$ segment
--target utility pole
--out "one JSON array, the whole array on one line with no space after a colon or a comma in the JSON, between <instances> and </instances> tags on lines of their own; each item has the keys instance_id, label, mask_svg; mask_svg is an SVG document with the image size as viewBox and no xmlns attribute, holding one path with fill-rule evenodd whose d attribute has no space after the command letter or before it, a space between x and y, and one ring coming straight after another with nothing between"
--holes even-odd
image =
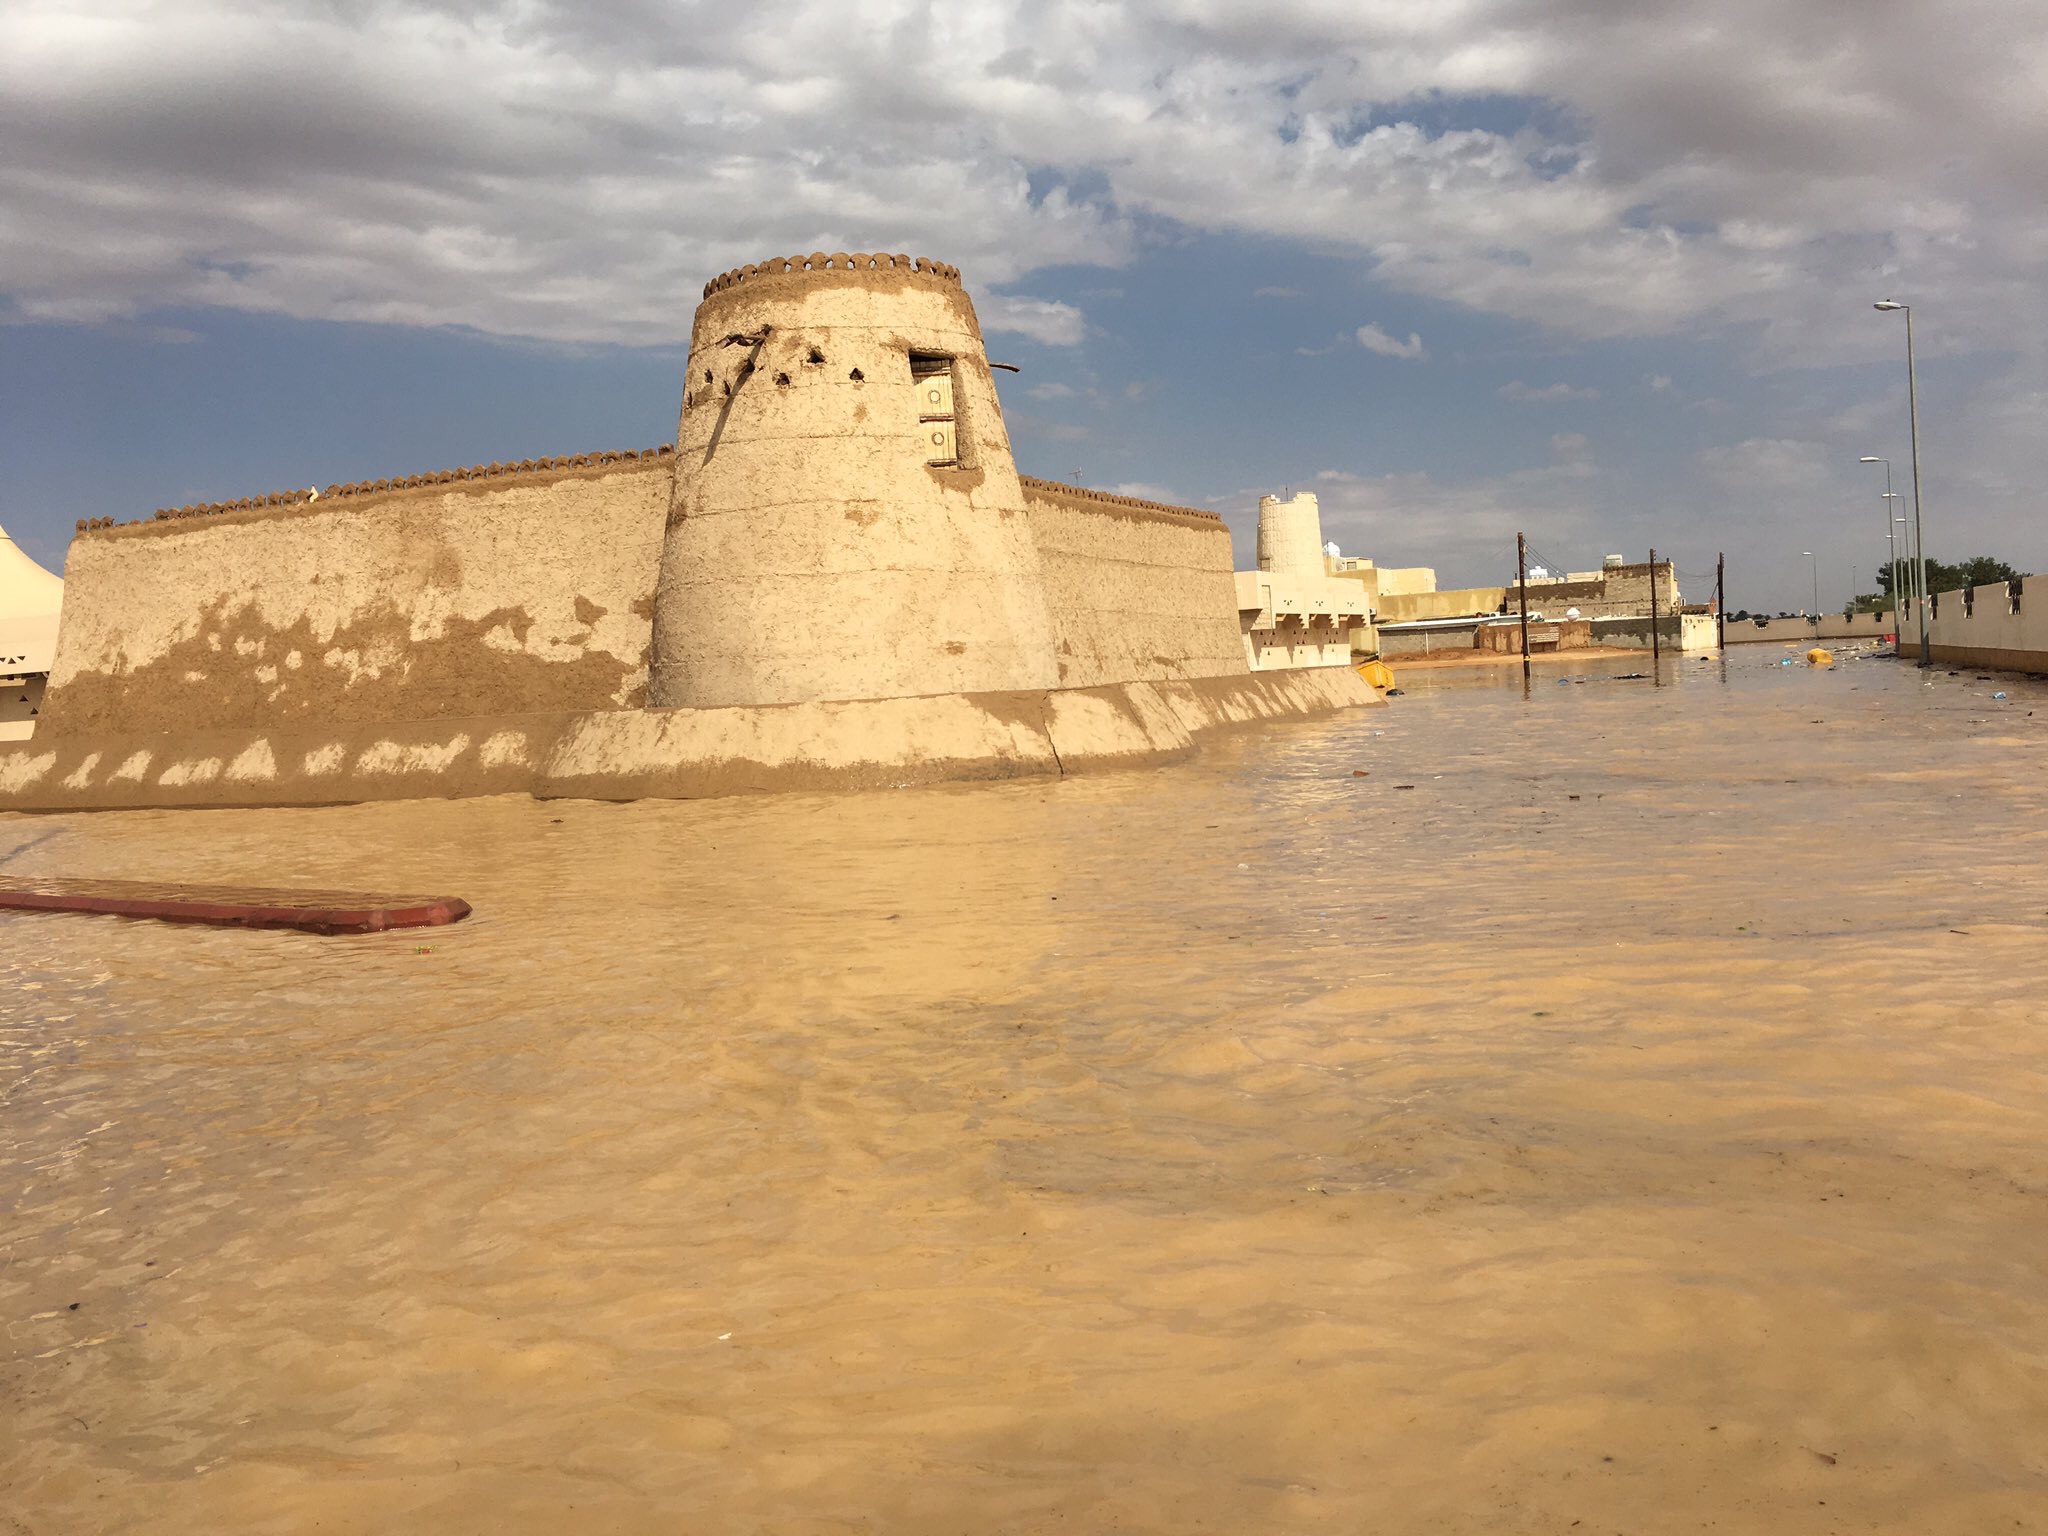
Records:
<instances>
[{"instance_id":1,"label":"utility pole","mask_svg":"<svg viewBox=\"0 0 2048 1536\"><path fill-rule=\"evenodd\" d=\"M1526 536L1518 532L1518 580L1522 666L1525 683L1529 680L1531 672L1528 619Z\"/></svg>"},{"instance_id":2,"label":"utility pole","mask_svg":"<svg viewBox=\"0 0 2048 1536\"><path fill-rule=\"evenodd\" d=\"M1716 583L1717 646L1725 650L1725 628L1726 620L1725 597L1725 552L1717 554Z\"/></svg>"},{"instance_id":3,"label":"utility pole","mask_svg":"<svg viewBox=\"0 0 2048 1536\"><path fill-rule=\"evenodd\" d=\"M1650 604L1650 618L1653 659L1653 668L1660 661L1661 653L1658 622L1656 568L1657 564L1654 548L1651 548L1649 558Z\"/></svg>"}]
</instances>

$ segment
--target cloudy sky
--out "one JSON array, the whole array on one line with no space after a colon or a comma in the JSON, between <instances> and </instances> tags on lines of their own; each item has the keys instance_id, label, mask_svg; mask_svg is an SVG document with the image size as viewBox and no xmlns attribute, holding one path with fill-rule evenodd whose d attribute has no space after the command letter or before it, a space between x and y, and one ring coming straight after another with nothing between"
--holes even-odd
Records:
<instances>
[{"instance_id":1,"label":"cloudy sky","mask_svg":"<svg viewBox=\"0 0 2048 1536\"><path fill-rule=\"evenodd\" d=\"M1887 295L1915 304L1928 551L1943 559L1982 551L2048 570L2048 32L2037 0L1037 0L791 0L751 6L658 0L241 3L11 0L0 23L0 522L54 566L76 518L506 457L654 444L672 437L689 316L704 279L736 263L811 249L911 250L960 265L1003 362L1006 418L1025 471L1218 508L1247 541L1260 491L1312 487L1344 551L1439 568L1446 583L1503 579L1519 528L1555 563L1674 551L1693 597L1725 548L1732 606L1803 606L1813 548L1828 603L1883 558L1882 472L1856 458L1888 454L1909 491L1903 317L1869 308Z\"/></svg>"}]
</instances>

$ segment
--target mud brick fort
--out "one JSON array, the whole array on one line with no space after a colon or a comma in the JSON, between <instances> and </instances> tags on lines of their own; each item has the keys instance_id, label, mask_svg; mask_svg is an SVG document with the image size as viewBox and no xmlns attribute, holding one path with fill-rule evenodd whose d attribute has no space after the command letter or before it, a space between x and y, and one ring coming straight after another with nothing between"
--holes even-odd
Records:
<instances>
[{"instance_id":1,"label":"mud brick fort","mask_svg":"<svg viewBox=\"0 0 2048 1536\"><path fill-rule=\"evenodd\" d=\"M358 482L82 525L68 558L61 631L35 738L0 752L0 805L25 807L304 803L515 792L616 798L1063 772L1175 757L1220 726L1375 702L1374 692L1344 664L1257 673L1248 665L1226 526L1215 514L1037 481L1017 474L973 306L954 267L899 255L820 253L741 267L708 283L695 318L676 443Z\"/></svg>"}]
</instances>

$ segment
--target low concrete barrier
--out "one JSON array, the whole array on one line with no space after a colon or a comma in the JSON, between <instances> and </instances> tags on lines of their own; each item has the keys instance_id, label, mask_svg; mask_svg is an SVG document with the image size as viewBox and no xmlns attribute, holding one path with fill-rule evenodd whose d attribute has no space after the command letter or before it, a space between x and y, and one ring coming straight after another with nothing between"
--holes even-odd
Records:
<instances>
[{"instance_id":1,"label":"low concrete barrier","mask_svg":"<svg viewBox=\"0 0 2048 1536\"><path fill-rule=\"evenodd\" d=\"M1727 619L1726 624L1726 644L1773 642L1786 643L1810 642L1817 638L1824 640L1878 640L1897 631L1897 616L1892 613L1858 613L1849 619L1839 614L1823 615L1817 633L1813 619L1800 617L1771 619L1760 623L1753 619Z\"/></svg>"},{"instance_id":2,"label":"low concrete barrier","mask_svg":"<svg viewBox=\"0 0 2048 1536\"><path fill-rule=\"evenodd\" d=\"M1931 658L1938 662L2048 675L2048 581L2040 592L2029 595L2027 588L2037 577L2027 576L2013 580L1934 594L1930 600L1929 633ZM1918 656L1918 610L1908 604L1901 654L1910 658Z\"/></svg>"}]
</instances>

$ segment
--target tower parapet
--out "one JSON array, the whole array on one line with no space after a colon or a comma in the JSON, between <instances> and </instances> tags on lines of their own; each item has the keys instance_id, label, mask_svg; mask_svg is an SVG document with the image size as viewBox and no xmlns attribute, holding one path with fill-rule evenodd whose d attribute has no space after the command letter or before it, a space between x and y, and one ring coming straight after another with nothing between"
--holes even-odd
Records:
<instances>
[{"instance_id":1,"label":"tower parapet","mask_svg":"<svg viewBox=\"0 0 2048 1536\"><path fill-rule=\"evenodd\" d=\"M845 253L813 253L808 256L777 258L732 269L707 282L701 292L704 299L754 277L775 276L812 271L917 273L960 284L960 274L958 268L926 258L897 254Z\"/></svg>"},{"instance_id":2,"label":"tower parapet","mask_svg":"<svg viewBox=\"0 0 2048 1536\"><path fill-rule=\"evenodd\" d=\"M711 281L695 318L675 455L676 471L655 608L650 701L659 706L733 706L1046 688L1057 682L1044 585L975 312L954 268L922 258L832 253L745 266Z\"/></svg>"}]
</instances>

